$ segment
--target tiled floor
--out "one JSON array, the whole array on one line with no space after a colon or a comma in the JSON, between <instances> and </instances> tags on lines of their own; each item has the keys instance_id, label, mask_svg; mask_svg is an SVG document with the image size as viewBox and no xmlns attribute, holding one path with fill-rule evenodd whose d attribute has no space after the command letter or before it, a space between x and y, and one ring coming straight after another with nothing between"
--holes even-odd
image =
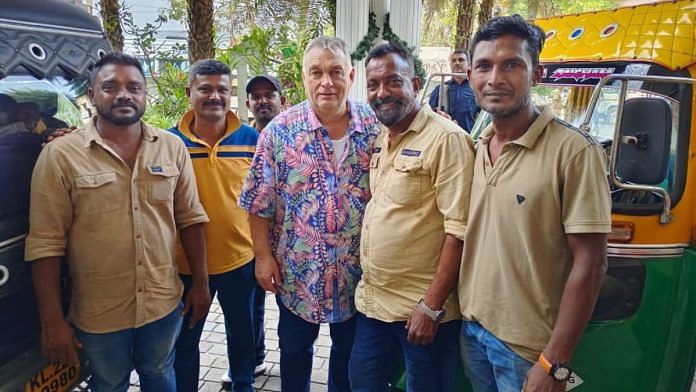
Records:
<instances>
[{"instance_id":1,"label":"tiled floor","mask_svg":"<svg viewBox=\"0 0 696 392\"><path fill-rule=\"evenodd\" d=\"M200 359L201 367L200 373L199 392L217 392L223 390L220 378L227 368L228 362L226 354L226 339L222 312L216 299L212 306L206 322L200 344L201 357ZM254 385L257 391L280 391L279 361L280 357L277 332L278 314L277 305L273 296L269 294L266 298L265 333L268 369L264 375L257 377ZM328 325L321 325L320 334L315 344L315 352L311 382L311 392L327 392L328 362L330 343ZM131 378L131 385L129 392L139 391L137 373L132 373Z\"/></svg>"},{"instance_id":2,"label":"tiled floor","mask_svg":"<svg viewBox=\"0 0 696 392\"><path fill-rule=\"evenodd\" d=\"M216 300L212 306L205 326L200 345L201 355L201 366L199 388L199 392L218 392L223 390L220 378L227 368L226 345L226 338L224 332L224 323L222 313ZM269 367L265 374L256 378L255 387L257 391L280 391L279 361L280 355L278 345L277 325L278 319L278 312L277 305L272 295L269 294L266 299L266 317L265 322L267 355L266 360ZM320 329L320 334L315 344L314 368L311 381L311 392L327 392L328 363L330 340L328 326L323 324ZM133 373L131 377L131 385L129 392L140 391L137 374ZM696 392L696 376L690 392Z\"/></svg>"}]
</instances>

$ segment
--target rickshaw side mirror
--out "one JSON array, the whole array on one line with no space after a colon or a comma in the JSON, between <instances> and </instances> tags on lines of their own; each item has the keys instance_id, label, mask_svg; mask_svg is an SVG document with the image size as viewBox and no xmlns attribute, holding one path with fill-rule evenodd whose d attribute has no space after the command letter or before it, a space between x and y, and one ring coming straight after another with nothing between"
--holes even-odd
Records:
<instances>
[{"instance_id":1,"label":"rickshaw side mirror","mask_svg":"<svg viewBox=\"0 0 696 392\"><path fill-rule=\"evenodd\" d=\"M625 100L619 133L620 139L613 142L619 143L616 160L616 175L625 182L648 185L657 185L664 181L667 170L671 140L672 116L669 104L666 100L658 98L634 98Z\"/></svg>"}]
</instances>

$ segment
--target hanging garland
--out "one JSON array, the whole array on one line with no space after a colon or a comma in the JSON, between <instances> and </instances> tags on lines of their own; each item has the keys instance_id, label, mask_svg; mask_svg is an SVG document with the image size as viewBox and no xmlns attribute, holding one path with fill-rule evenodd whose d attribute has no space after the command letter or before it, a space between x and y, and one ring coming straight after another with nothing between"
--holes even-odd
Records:
<instances>
[{"instance_id":1,"label":"hanging garland","mask_svg":"<svg viewBox=\"0 0 696 392\"><path fill-rule=\"evenodd\" d=\"M414 62L415 74L421 79L422 83L425 83L427 75L423 66L422 62L416 52L415 46L409 47L407 42L401 39L398 35L394 33L389 24L389 12L384 17L384 30L382 35L383 39L391 43L400 44L409 49L414 58Z\"/></svg>"},{"instance_id":2,"label":"hanging garland","mask_svg":"<svg viewBox=\"0 0 696 392\"><path fill-rule=\"evenodd\" d=\"M375 42L379 35L380 30L376 23L376 17L375 13L371 12L369 14L369 21L367 34L365 35L356 48L356 49L351 55L351 60L354 62L358 61L362 61L367 55L372 47L374 46Z\"/></svg>"},{"instance_id":3,"label":"hanging garland","mask_svg":"<svg viewBox=\"0 0 696 392\"><path fill-rule=\"evenodd\" d=\"M380 29L376 23L376 16L374 12L369 12L369 21L367 34L363 38L358 45L355 51L351 55L352 62L362 61L367 55L371 49L375 46L375 42L379 35ZM402 40L399 36L394 33L389 24L389 12L384 17L384 21L382 38L391 43L398 43L409 49L414 58L414 66L416 75L424 82L427 76L421 60L415 52L415 47L409 47L407 42Z\"/></svg>"}]
</instances>

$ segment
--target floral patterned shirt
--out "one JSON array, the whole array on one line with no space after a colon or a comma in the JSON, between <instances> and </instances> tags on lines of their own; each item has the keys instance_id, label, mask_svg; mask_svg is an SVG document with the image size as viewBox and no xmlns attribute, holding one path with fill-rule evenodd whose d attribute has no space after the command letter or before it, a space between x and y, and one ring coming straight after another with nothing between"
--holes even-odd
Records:
<instances>
[{"instance_id":1,"label":"floral patterned shirt","mask_svg":"<svg viewBox=\"0 0 696 392\"><path fill-rule=\"evenodd\" d=\"M282 277L282 286L279 291L280 301L292 312L308 322L316 323L345 321L355 314L354 293L361 276L359 257L361 224L366 204L370 198L369 181L369 165L375 139L379 132L377 120L371 108L363 103L348 101L349 131L349 143L342 157L335 161L333 145L327 131L319 121L307 100L276 117L261 133L254 158L239 201L240 206L250 213L271 220L270 239L271 247Z\"/></svg>"}]
</instances>

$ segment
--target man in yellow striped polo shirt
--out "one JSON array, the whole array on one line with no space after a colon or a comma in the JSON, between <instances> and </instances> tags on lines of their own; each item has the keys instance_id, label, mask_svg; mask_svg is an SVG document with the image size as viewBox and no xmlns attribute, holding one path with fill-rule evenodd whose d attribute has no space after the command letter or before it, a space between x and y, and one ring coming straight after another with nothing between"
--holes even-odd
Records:
<instances>
[{"instance_id":1,"label":"man in yellow striped polo shirt","mask_svg":"<svg viewBox=\"0 0 696 392\"><path fill-rule=\"evenodd\" d=\"M237 116L229 110L231 93L230 70L224 63L213 60L203 60L191 65L189 72L189 85L186 90L192 108L171 131L182 139L187 147L192 159L200 199L210 219L206 227L207 258L211 295L216 295L224 314L229 364L228 380L233 382L234 392L253 392L254 373L256 364L253 302L256 289L252 245L247 215L244 210L238 207L238 198L254 154L258 133L254 128L242 124ZM175 365L178 391L197 391L199 375L199 343L205 319L192 326L184 319L184 325L177 343ZM177 257L180 275L186 290L191 286L191 276L184 255L181 251Z\"/></svg>"}]
</instances>

